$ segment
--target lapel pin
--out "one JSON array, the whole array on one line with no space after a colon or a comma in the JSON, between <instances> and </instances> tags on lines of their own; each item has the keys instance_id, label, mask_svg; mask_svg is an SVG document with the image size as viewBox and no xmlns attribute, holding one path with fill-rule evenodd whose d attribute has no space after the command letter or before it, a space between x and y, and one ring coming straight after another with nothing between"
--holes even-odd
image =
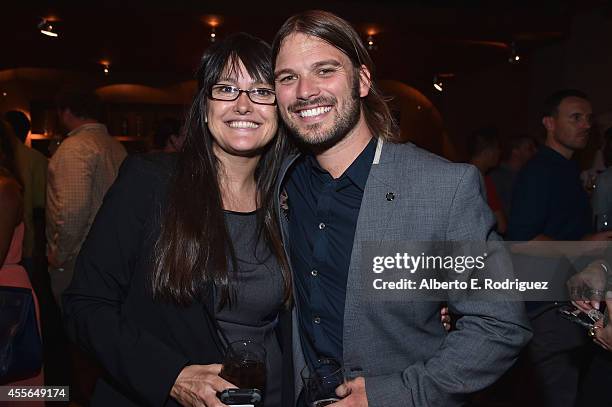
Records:
<instances>
[{"instance_id":1,"label":"lapel pin","mask_svg":"<svg viewBox=\"0 0 612 407\"><path fill-rule=\"evenodd\" d=\"M387 202L388 201L393 201L395 197L395 196L393 192L388 192L386 195Z\"/></svg>"}]
</instances>

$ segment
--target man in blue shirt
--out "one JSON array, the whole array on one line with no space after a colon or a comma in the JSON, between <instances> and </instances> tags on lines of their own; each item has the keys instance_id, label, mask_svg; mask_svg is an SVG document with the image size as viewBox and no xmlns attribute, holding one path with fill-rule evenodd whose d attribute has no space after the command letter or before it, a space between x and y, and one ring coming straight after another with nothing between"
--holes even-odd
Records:
<instances>
[{"instance_id":1,"label":"man in blue shirt","mask_svg":"<svg viewBox=\"0 0 612 407\"><path fill-rule=\"evenodd\" d=\"M553 241L604 240L612 238L612 232L592 233L592 215L588 196L580 181L579 167L572 157L576 151L583 149L587 144L592 124L592 109L586 93L572 89L555 92L546 100L542 121L547 133L545 144L520 172L514 190L507 239L517 241ZM534 336L527 349L527 357L539 399L536 404L543 406L572 406L576 401L581 368L585 361L585 345L589 340L581 327L560 317L557 303L526 303L534 331Z\"/></svg>"},{"instance_id":2,"label":"man in blue shirt","mask_svg":"<svg viewBox=\"0 0 612 407\"><path fill-rule=\"evenodd\" d=\"M281 169L279 192L285 190L288 200L276 202L282 210L280 223L294 278L299 339L309 370L324 364L320 360L333 358L349 368L352 379L336 390L338 396L347 396L332 406L458 406L464 404L468 395L491 384L514 362L531 335L522 304L514 302L487 303L452 299L448 301L450 310L462 315L455 330L445 333L439 318L441 301L416 301L407 293L404 300L389 301L389 294L373 292L373 271L361 265L366 257L363 247L367 242L454 241L486 241L493 238L493 217L480 192L478 170L471 165L450 163L411 144L396 144L397 129L388 108L373 81L373 63L359 36L348 22L330 13L319 11L310 11L289 18L279 31L273 45L273 60L275 64L275 88L280 115L302 148L303 154L290 158Z\"/></svg>"},{"instance_id":3,"label":"man in blue shirt","mask_svg":"<svg viewBox=\"0 0 612 407\"><path fill-rule=\"evenodd\" d=\"M305 354L310 364L315 364L317 359L330 358L341 361L342 337L345 289L356 225L363 194L375 151L376 144L373 138L367 145L365 149L340 177L334 178L322 168L313 156L305 155L296 164L286 184L287 194L292 197L292 209L289 213L291 257L293 262L296 290L309 293L309 307L301 307L300 326L307 337L315 339L317 346L307 341L302 345L307 349Z\"/></svg>"}]
</instances>

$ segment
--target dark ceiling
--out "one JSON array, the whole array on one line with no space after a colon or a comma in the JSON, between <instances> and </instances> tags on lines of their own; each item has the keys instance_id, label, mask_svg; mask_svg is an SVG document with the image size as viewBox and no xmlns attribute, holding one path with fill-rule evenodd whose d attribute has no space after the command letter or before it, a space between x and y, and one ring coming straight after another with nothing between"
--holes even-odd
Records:
<instances>
[{"instance_id":1,"label":"dark ceiling","mask_svg":"<svg viewBox=\"0 0 612 407\"><path fill-rule=\"evenodd\" d=\"M569 0L533 1L407 1L400 3L382 0L334 1L183 1L175 0L157 4L141 1L118 1L94 2L31 4L8 8L5 4L0 33L3 42L0 70L21 67L46 67L88 72L102 76L101 59L110 60L111 66L110 81L129 80L133 82L174 81L190 78L200 56L209 43L210 28L205 22L211 14L222 19L217 31L219 37L231 32L246 31L271 41L276 30L289 15L308 8L321 8L335 12L351 21L365 39L369 27L379 31L375 37L377 49L372 52L380 78L397 79L409 83L417 83L429 80L435 72L455 73L472 72L507 61L509 50L503 46L514 40L526 61L534 49L562 39L568 35L570 16L586 3ZM36 27L42 16L60 19L55 23L61 37L52 38L41 35Z\"/></svg>"}]
</instances>

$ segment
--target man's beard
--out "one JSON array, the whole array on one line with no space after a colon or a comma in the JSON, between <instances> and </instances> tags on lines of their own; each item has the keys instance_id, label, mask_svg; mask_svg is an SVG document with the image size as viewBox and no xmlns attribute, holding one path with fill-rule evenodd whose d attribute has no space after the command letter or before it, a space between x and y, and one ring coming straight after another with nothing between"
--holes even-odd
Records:
<instances>
[{"instance_id":1,"label":"man's beard","mask_svg":"<svg viewBox=\"0 0 612 407\"><path fill-rule=\"evenodd\" d=\"M361 113L361 101L359 93L359 88L360 84L357 74L353 82L350 96L343 111L338 111L331 128L324 132L321 128L324 123L316 123L300 129L295 122L289 120L285 120L285 124L296 137L298 143L310 149L320 151L330 148L341 140L355 127L359 120ZM288 108L289 112L293 112L309 106L324 105L337 106L337 98L333 97L320 97L307 101L302 101L294 103Z\"/></svg>"}]
</instances>

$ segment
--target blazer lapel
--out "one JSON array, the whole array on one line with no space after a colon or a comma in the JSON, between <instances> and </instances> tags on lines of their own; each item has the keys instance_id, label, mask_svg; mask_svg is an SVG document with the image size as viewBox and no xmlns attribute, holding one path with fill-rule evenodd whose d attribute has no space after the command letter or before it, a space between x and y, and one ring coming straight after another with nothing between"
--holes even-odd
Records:
<instances>
[{"instance_id":1,"label":"blazer lapel","mask_svg":"<svg viewBox=\"0 0 612 407\"><path fill-rule=\"evenodd\" d=\"M289 263L289 267L293 276L293 273L290 257L288 221L288 213L291 209L291 203L286 196L286 193L283 188L286 175L289 169L295 162L299 158L300 154L287 157L281 168L277 182L275 194L275 208L279 226L281 230L281 236L286 257ZM302 350L298 324L298 318L297 301L295 301L292 313L292 350L295 398L296 403L302 388L302 383L300 374L302 370L306 365ZM292 278L292 289L295 294L295 278Z\"/></svg>"},{"instance_id":2,"label":"blazer lapel","mask_svg":"<svg viewBox=\"0 0 612 407\"><path fill-rule=\"evenodd\" d=\"M345 311L344 318L343 339L344 358L347 362L355 359L350 353L350 347L346 346L346 338L350 338L355 334L353 329L358 323L358 308L365 284L364 279L369 278L370 274L362 270L362 244L366 242L380 245L386 238L387 225L398 215L399 201L403 198L393 181L393 175L397 176L393 170L395 164L393 144L385 143L379 139L376 153L365 188L356 228L352 251L346 290Z\"/></svg>"},{"instance_id":3,"label":"blazer lapel","mask_svg":"<svg viewBox=\"0 0 612 407\"><path fill-rule=\"evenodd\" d=\"M351 269L353 266L353 259L355 256L356 243L360 241L365 241L380 242L385 239L386 234L385 232L387 224L392 220L397 206L398 200L402 197L393 182L393 172L390 172L390 168L393 164L393 158L392 144L384 144L383 140L378 139L377 152L374 158L366 184L358 218L355 234L351 263Z\"/></svg>"}]
</instances>

